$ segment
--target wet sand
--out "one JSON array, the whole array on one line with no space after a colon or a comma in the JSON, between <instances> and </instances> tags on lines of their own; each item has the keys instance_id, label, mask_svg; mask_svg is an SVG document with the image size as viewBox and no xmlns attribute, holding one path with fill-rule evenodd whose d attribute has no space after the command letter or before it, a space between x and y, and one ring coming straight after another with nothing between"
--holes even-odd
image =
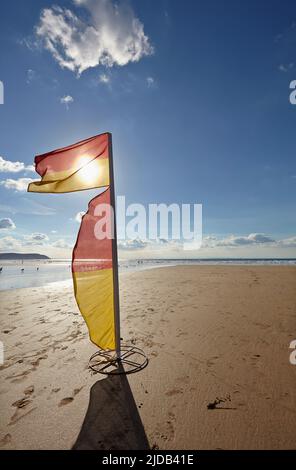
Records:
<instances>
[{"instance_id":1,"label":"wet sand","mask_svg":"<svg viewBox=\"0 0 296 470\"><path fill-rule=\"evenodd\" d=\"M124 274L120 276L122 333L123 340L144 349L149 358L148 368L136 374L114 379L91 373L87 361L96 348L88 341L88 332L74 300L71 283L65 282L42 287L0 292L0 330L5 352L5 362L0 368L1 379L0 392L0 448L5 449L67 449L74 448L114 449L147 447L165 449L296 449L296 367L289 363L289 343L296 338L296 266L177 266Z\"/></svg>"}]
</instances>

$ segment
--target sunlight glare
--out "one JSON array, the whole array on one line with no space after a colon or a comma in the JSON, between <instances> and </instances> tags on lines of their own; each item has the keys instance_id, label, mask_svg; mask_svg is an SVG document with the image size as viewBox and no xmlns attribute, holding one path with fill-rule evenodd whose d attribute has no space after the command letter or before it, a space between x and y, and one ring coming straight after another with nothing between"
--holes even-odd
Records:
<instances>
[{"instance_id":1,"label":"sunlight glare","mask_svg":"<svg viewBox=\"0 0 296 470\"><path fill-rule=\"evenodd\" d=\"M85 183L90 184L94 184L99 181L99 180L102 170L99 159L94 159L92 162L91 160L88 164L89 159L88 157L84 157L85 161L85 163L80 169L78 173L79 174L79 178Z\"/></svg>"}]
</instances>

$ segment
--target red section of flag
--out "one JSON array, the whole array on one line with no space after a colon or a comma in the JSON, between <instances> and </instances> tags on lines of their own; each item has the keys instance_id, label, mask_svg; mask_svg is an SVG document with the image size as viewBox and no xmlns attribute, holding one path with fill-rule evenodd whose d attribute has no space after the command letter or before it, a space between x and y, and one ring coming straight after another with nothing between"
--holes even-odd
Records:
<instances>
[{"instance_id":1,"label":"red section of flag","mask_svg":"<svg viewBox=\"0 0 296 470\"><path fill-rule=\"evenodd\" d=\"M81 157L88 157L90 161L96 158L108 158L108 150L109 134L105 133L85 140L64 148L58 149L35 157L36 172L42 177L47 173L51 172L54 173L71 169L78 169L83 165Z\"/></svg>"},{"instance_id":2,"label":"red section of flag","mask_svg":"<svg viewBox=\"0 0 296 470\"><path fill-rule=\"evenodd\" d=\"M78 235L76 244L73 250L72 265L72 272L84 272L101 269L112 268L112 238L97 239L95 235L95 226L100 221L101 216L96 215L99 205L102 204L108 205L111 209L110 200L110 190L109 188L101 194L90 201L87 213L82 218L80 229Z\"/></svg>"}]
</instances>

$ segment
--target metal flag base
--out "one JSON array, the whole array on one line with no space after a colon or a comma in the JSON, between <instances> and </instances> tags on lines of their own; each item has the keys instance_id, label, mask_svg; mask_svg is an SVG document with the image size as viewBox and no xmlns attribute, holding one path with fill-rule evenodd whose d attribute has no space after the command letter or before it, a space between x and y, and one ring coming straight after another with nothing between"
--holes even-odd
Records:
<instances>
[{"instance_id":1,"label":"metal flag base","mask_svg":"<svg viewBox=\"0 0 296 470\"><path fill-rule=\"evenodd\" d=\"M89 367L92 371L106 375L131 374L144 369L148 364L148 359L144 352L140 348L133 346L121 345L121 350L119 358L115 350L100 350L92 355L89 361Z\"/></svg>"}]
</instances>

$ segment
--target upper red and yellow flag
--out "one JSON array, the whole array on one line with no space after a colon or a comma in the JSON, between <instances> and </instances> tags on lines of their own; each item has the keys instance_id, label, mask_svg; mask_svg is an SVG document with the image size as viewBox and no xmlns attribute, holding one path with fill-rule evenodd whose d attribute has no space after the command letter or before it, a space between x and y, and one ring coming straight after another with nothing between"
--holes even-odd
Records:
<instances>
[{"instance_id":1,"label":"upper red and yellow flag","mask_svg":"<svg viewBox=\"0 0 296 470\"><path fill-rule=\"evenodd\" d=\"M110 134L106 133L85 140L69 146L41 155L35 157L35 164L36 172L42 177L41 181L32 182L28 187L28 192L57 193L64 193L108 186L110 184L109 173L109 154Z\"/></svg>"}]
</instances>

